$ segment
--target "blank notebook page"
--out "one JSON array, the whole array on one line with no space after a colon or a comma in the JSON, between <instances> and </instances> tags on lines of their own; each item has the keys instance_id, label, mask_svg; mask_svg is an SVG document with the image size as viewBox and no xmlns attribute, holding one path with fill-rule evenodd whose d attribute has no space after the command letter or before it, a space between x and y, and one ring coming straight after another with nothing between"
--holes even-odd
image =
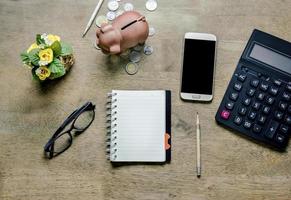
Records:
<instances>
[{"instance_id":1,"label":"blank notebook page","mask_svg":"<svg viewBox=\"0 0 291 200\"><path fill-rule=\"evenodd\" d=\"M116 149L116 158L112 161L155 162L164 162L166 159L165 146L164 142L166 129L166 96L165 91L138 91L112 90L117 95L112 98L118 100L112 104L118 106L112 110L117 111L116 118L116 134L117 138L115 139L116 143L115 147Z\"/></svg>"}]
</instances>

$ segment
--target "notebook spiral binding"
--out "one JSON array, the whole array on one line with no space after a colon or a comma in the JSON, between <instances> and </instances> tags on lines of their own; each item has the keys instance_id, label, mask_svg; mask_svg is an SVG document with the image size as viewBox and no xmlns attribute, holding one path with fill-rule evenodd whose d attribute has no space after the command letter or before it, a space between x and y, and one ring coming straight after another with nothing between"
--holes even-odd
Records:
<instances>
[{"instance_id":1,"label":"notebook spiral binding","mask_svg":"<svg viewBox=\"0 0 291 200\"><path fill-rule=\"evenodd\" d=\"M117 122L116 124L117 116L117 110L116 112L117 104L116 106L117 99L116 97L117 93L108 93L107 97L106 110L106 122L107 126L106 127L107 131L106 138L106 149L107 159L110 160L115 160L117 157L117 128Z\"/></svg>"}]
</instances>

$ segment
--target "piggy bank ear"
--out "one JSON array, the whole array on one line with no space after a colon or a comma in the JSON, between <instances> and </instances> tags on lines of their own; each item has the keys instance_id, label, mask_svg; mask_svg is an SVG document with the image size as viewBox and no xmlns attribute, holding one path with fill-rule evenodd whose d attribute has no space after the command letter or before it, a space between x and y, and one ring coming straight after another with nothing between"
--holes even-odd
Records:
<instances>
[{"instance_id":1,"label":"piggy bank ear","mask_svg":"<svg viewBox=\"0 0 291 200\"><path fill-rule=\"evenodd\" d=\"M110 47L110 53L111 53L115 54L120 53L120 45L116 44Z\"/></svg>"}]
</instances>

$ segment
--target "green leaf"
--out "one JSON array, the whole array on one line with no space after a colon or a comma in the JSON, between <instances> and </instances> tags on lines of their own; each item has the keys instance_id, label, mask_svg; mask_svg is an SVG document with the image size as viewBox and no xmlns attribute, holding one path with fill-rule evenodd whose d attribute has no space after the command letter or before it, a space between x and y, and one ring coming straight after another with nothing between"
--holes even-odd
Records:
<instances>
[{"instance_id":1,"label":"green leaf","mask_svg":"<svg viewBox=\"0 0 291 200\"><path fill-rule=\"evenodd\" d=\"M28 53L28 57L30 61L34 66L38 66L39 65L38 63L40 59L38 54L40 50L41 49L36 48L38 49L34 49L32 50Z\"/></svg>"},{"instance_id":2,"label":"green leaf","mask_svg":"<svg viewBox=\"0 0 291 200\"><path fill-rule=\"evenodd\" d=\"M52 49L54 53L54 57L56 57L60 55L62 51L62 49L61 45L59 41L55 41L51 46L51 50Z\"/></svg>"},{"instance_id":3,"label":"green leaf","mask_svg":"<svg viewBox=\"0 0 291 200\"><path fill-rule=\"evenodd\" d=\"M29 64L30 60L28 54L29 53L23 52L20 54L21 59L24 64Z\"/></svg>"},{"instance_id":4,"label":"green leaf","mask_svg":"<svg viewBox=\"0 0 291 200\"><path fill-rule=\"evenodd\" d=\"M73 50L71 46L72 45L66 44L68 43L61 42L61 54L59 55L64 56L65 56L73 54Z\"/></svg>"},{"instance_id":5,"label":"green leaf","mask_svg":"<svg viewBox=\"0 0 291 200\"><path fill-rule=\"evenodd\" d=\"M65 75L66 71L64 66L59 59L55 58L54 59L51 64L50 64L48 68L51 72L50 78L54 79L55 78L61 77L61 76Z\"/></svg>"},{"instance_id":6,"label":"green leaf","mask_svg":"<svg viewBox=\"0 0 291 200\"><path fill-rule=\"evenodd\" d=\"M44 39L42 39L40 34L37 34L36 37L36 41L37 45L44 44L42 45L46 45Z\"/></svg>"}]
</instances>

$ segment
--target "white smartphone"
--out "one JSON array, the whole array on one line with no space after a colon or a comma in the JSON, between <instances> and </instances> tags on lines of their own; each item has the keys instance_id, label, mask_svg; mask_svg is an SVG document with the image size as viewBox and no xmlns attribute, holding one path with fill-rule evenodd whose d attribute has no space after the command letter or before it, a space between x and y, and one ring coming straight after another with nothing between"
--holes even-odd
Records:
<instances>
[{"instance_id":1,"label":"white smartphone","mask_svg":"<svg viewBox=\"0 0 291 200\"><path fill-rule=\"evenodd\" d=\"M184 48L181 77L181 86L180 95L182 99L186 100L209 101L213 99L214 78L215 68L216 42L216 36L212 34L187 32L185 33L184 42L183 48Z\"/></svg>"}]
</instances>

